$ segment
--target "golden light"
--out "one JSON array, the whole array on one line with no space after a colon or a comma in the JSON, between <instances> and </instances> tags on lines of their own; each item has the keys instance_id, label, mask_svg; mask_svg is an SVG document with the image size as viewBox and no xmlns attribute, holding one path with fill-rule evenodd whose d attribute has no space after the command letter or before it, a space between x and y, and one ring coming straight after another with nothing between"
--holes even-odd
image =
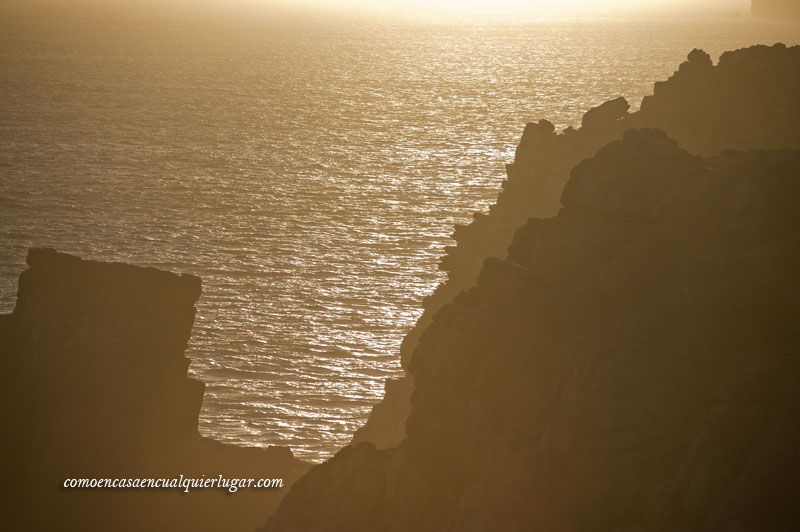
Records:
<instances>
[{"instance_id":1,"label":"golden light","mask_svg":"<svg viewBox=\"0 0 800 532\"><path fill-rule=\"evenodd\" d=\"M726 10L749 9L749 0L705 0L701 2L694 0L304 0L307 5L364 9L372 11L396 11L458 15L481 13L490 14L522 14L529 15L590 14L594 15L613 14L623 12L643 12L655 10L670 11L676 10L721 9Z\"/></svg>"}]
</instances>

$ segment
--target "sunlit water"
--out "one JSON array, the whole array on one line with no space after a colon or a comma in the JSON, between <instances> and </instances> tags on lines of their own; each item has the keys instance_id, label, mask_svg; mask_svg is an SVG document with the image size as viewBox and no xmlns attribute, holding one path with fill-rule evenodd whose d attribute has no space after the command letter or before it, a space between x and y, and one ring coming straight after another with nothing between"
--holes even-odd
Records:
<instances>
[{"instance_id":1,"label":"sunlit water","mask_svg":"<svg viewBox=\"0 0 800 532\"><path fill-rule=\"evenodd\" d=\"M147 265L200 275L204 286L190 347L191 373L208 384L200 421L201 433L225 441L252 445L287 444L303 459L322 460L346 443L382 395L384 379L399 375L398 349L402 336L419 315L422 298L443 278L436 267L452 228L492 202L525 122L547 116L560 126L577 125L583 111L610 98L625 94L636 107L655 81L667 77L694 46L713 53L754 43L800 40L798 27L733 20L652 23L596 21L458 24L388 23L384 21L212 16L78 20L56 16L26 18L0 13L0 311L13 309L17 279L29 246L51 246L86 257Z\"/></svg>"}]
</instances>

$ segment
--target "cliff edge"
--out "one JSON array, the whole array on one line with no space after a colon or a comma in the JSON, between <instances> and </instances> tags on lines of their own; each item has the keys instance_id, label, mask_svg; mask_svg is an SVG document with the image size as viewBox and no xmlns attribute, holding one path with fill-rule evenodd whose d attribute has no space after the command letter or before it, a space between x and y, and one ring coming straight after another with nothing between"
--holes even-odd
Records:
<instances>
[{"instance_id":1,"label":"cliff edge","mask_svg":"<svg viewBox=\"0 0 800 532\"><path fill-rule=\"evenodd\" d=\"M286 487L306 469L306 465L294 459L288 449L237 448L200 437L196 428L205 385L187 377L189 361L184 354L193 324L201 287L200 278L123 264L88 261L49 249L32 249L27 256L28 269L20 275L16 307L12 314L0 318L0 348L6 381L2 391L6 441L4 457L8 471L4 485L7 513L2 519L9 530L184 530L252 530L263 518L264 507L274 507L287 489L243 490L232 496L220 489L195 490L186 495L177 489L145 490L119 489L64 489L63 484L67 478L158 478L187 477L284 478Z\"/></svg>"},{"instance_id":2,"label":"cliff edge","mask_svg":"<svg viewBox=\"0 0 800 532\"><path fill-rule=\"evenodd\" d=\"M349 447L299 480L264 527L264 532L447 531L788 531L800 528L800 332L795 322L800 313L800 178L800 151L761 150L731 151L705 158L686 151L660 129L630 130L575 167L561 197L562 208L554 218L532 218L517 230L506 257L485 260L476 284L438 312L422 335L409 369L416 384L404 440L396 448L381 450L368 441Z\"/></svg>"},{"instance_id":3,"label":"cliff edge","mask_svg":"<svg viewBox=\"0 0 800 532\"><path fill-rule=\"evenodd\" d=\"M423 303L424 313L404 340L401 351L402 364L407 370L420 338L438 311L453 300L459 293L474 286L486 258L504 256L516 230L532 217L544 218L554 216L560 209L559 200L572 168L610 142L620 139L626 130L638 128L660 128L692 153L708 157L730 149L798 149L800 143L800 46L789 47L778 43L773 46L760 45L724 53L715 66L708 54L695 49L668 80L655 83L653 94L643 100L640 110L631 113L629 103L621 96L585 113L580 129L569 128L559 133L547 119L527 124L497 201L486 213L475 213L472 224L456 226L453 236L456 245L448 247L440 267L447 273L447 280ZM384 400L375 407L367 423L355 436L354 442L369 441L381 448L396 446L403 438L414 384L410 374L404 378L388 382Z\"/></svg>"}]
</instances>

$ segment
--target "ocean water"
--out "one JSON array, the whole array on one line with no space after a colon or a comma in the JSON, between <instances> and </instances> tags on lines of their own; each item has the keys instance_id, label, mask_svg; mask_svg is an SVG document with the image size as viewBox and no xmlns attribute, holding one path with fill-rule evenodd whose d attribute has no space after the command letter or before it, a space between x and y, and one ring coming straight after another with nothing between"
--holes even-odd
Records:
<instances>
[{"instance_id":1,"label":"ocean water","mask_svg":"<svg viewBox=\"0 0 800 532\"><path fill-rule=\"evenodd\" d=\"M667 78L693 47L703 47L716 58L724 50L757 43L800 42L800 27L741 19L661 20L539 20L513 24L494 22L418 22L291 13L132 13L64 11L23 12L19 2L0 3L0 312L12 310L27 248L46 245L89 258L129 262L195 274L204 280L190 352L192 374L208 384L199 425L202 433L223 441L247 445L289 445L301 459L323 460L345 444L382 395L384 379L401 374L398 351L401 338L418 316L422 299L443 279L437 265L454 223L463 223L493 202L525 122L545 117L562 127L578 125L583 111L623 94L636 107L655 81Z\"/></svg>"}]
</instances>

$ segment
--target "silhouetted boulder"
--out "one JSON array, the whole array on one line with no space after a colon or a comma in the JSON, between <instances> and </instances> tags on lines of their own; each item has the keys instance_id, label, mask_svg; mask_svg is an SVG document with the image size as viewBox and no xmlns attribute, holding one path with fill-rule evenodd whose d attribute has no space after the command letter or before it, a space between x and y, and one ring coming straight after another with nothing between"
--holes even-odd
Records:
<instances>
[{"instance_id":1,"label":"silhouetted boulder","mask_svg":"<svg viewBox=\"0 0 800 532\"><path fill-rule=\"evenodd\" d=\"M203 383L187 377L188 359L184 356L201 288L200 278L122 264L87 261L48 249L33 249L27 256L28 269L20 275L16 309L0 321L0 349L6 383L3 388L5 461L10 470L4 499L7 510L2 522L11 530L196 530L252 530L263 517L264 507L274 507L287 489L243 490L232 496L220 489L196 490L186 495L177 490L67 490L62 487L67 478L160 478L187 477L284 478L287 485L307 468L286 449L236 448L198 436L197 423L204 390Z\"/></svg>"},{"instance_id":2,"label":"silhouetted boulder","mask_svg":"<svg viewBox=\"0 0 800 532\"><path fill-rule=\"evenodd\" d=\"M627 116L630 106L625 98L621 97L614 100L611 100L585 113L582 119L582 128L599 128L612 125Z\"/></svg>"},{"instance_id":3,"label":"silhouetted boulder","mask_svg":"<svg viewBox=\"0 0 800 532\"><path fill-rule=\"evenodd\" d=\"M698 49L694 49L687 55L688 62L680 66L689 65L698 68L707 68L713 66L713 62L709 54L702 50Z\"/></svg>"},{"instance_id":4,"label":"silhouetted boulder","mask_svg":"<svg viewBox=\"0 0 800 532\"><path fill-rule=\"evenodd\" d=\"M601 531L797 530L800 525L800 359L798 355L800 295L800 151L727 152L710 158L694 157L658 129L629 131L574 168L557 217L531 219L517 231L506 259L486 259L474 287L441 308L422 335L408 368L416 383L404 441L392 449L379 450L367 442L348 448L298 481L262 530L267 532L346 531Z\"/></svg>"},{"instance_id":5,"label":"silhouetted boulder","mask_svg":"<svg viewBox=\"0 0 800 532\"><path fill-rule=\"evenodd\" d=\"M421 336L438 311L461 292L474 286L485 259L492 256L504 256L515 232L531 217L546 218L558 213L559 200L572 168L610 142L621 138L626 129L660 128L689 152L705 156L715 155L726 149L788 149L800 147L800 47L758 46L724 53L716 66L703 50L694 50L669 80L655 84L653 95L645 97L639 111L628 114L628 103L622 98L610 101L586 113L580 130L569 128L559 135L548 121L528 124L517 149L514 162L506 167L508 175L496 202L487 213L475 214L472 224L456 227L453 236L456 244L447 248L441 266L448 278L424 303L424 312L414 328L404 339L401 350L403 365L407 368ZM394 384L384 400L390 407L377 406L366 425L356 436L356 441L368 440L383 448L398 444L411 405L408 401L414 386L412 376Z\"/></svg>"}]
</instances>

